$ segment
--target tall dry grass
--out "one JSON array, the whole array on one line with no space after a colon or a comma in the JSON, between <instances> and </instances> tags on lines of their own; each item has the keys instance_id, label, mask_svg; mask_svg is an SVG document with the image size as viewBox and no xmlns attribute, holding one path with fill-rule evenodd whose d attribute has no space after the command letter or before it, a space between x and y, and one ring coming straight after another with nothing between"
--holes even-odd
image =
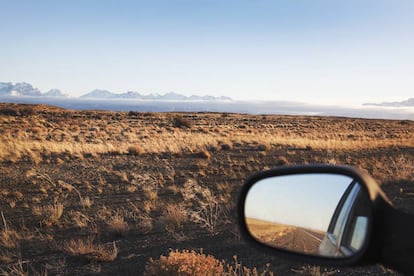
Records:
<instances>
[{"instance_id":1,"label":"tall dry grass","mask_svg":"<svg viewBox=\"0 0 414 276\"><path fill-rule=\"evenodd\" d=\"M33 162L40 162L45 159L65 155L80 158L105 154L123 154L138 155L146 153L188 153L213 152L217 150L231 150L237 145L256 147L260 151L267 151L276 146L283 146L321 150L351 150L396 147L414 147L414 139L413 134L414 124L407 122L328 118L239 115L199 114L176 115L167 113L136 114L132 117L125 113L60 111L52 114L45 113L22 117L0 115L0 161L17 162L21 160L29 160Z\"/></svg>"},{"instance_id":2,"label":"tall dry grass","mask_svg":"<svg viewBox=\"0 0 414 276\"><path fill-rule=\"evenodd\" d=\"M67 141L60 142L54 141L40 141L27 139L11 138L4 137L0 138L0 160L14 162L25 160L36 162L40 162L43 158L53 156L66 155L76 157L82 159L86 156L93 156L109 154L131 154L132 150L137 148L137 143L140 149L139 154L146 153L191 153L200 152L200 149L219 148L223 145L243 144L248 145L253 145L258 144L266 149L270 149L275 146L285 146L297 148L305 148L317 150L353 150L383 148L394 147L414 147L414 137L401 138L397 139L378 139L374 140L368 137L362 137L352 140L344 140L338 137L334 137L323 139L310 135L303 137L294 135L276 134L270 132L254 133L250 133L236 132L228 137L222 137L214 133L195 133L184 131L179 131L172 134L167 132L153 135L147 140L140 140L136 139L128 141L94 143Z\"/></svg>"}]
</instances>

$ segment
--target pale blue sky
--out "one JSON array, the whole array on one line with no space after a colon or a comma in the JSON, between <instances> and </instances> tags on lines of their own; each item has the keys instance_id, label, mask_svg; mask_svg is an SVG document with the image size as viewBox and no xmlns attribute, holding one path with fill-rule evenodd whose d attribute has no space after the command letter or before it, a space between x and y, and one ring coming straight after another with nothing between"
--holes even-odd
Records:
<instances>
[{"instance_id":1,"label":"pale blue sky","mask_svg":"<svg viewBox=\"0 0 414 276\"><path fill-rule=\"evenodd\" d=\"M325 1L317 0L236 0L161 0L141 1L89 0L56 1L0 0L0 81L29 82L43 91L57 87L65 93L76 96L86 93L96 88L106 89L119 93L131 90L143 93L164 93L172 91L186 95L226 95L235 99L290 100L318 103L334 103L403 100L414 96L414 1L368 0Z\"/></svg>"},{"instance_id":2,"label":"pale blue sky","mask_svg":"<svg viewBox=\"0 0 414 276\"><path fill-rule=\"evenodd\" d=\"M267 221L319 230L326 231L332 218L334 211L346 189L352 183L352 178L342 175L320 174L305 174L303 175L292 175L275 177L262 180L257 182L249 191L246 197L245 206L245 211L246 217L259 219Z\"/></svg>"}]
</instances>

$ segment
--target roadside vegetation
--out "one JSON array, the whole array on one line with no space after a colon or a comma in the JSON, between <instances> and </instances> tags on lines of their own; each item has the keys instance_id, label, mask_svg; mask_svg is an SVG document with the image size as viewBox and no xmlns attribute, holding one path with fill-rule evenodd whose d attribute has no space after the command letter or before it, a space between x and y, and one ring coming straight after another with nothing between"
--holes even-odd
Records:
<instances>
[{"instance_id":1,"label":"roadside vegetation","mask_svg":"<svg viewBox=\"0 0 414 276\"><path fill-rule=\"evenodd\" d=\"M244 243L237 229L236 205L240 188L247 177L257 171L290 164L328 163L353 165L368 171L382 186L397 207L414 212L414 122L301 116L221 114L217 113L160 113L81 111L64 110L56 107L0 104L0 274L39 275L105 273L103 274L196 275L195 271L215 271L222 275L264 275L298 273L327 275L346 273L346 269L311 267L289 262L257 252ZM377 266L359 270L363 273L394 273ZM166 268L173 274L162 274Z\"/></svg>"}]
</instances>

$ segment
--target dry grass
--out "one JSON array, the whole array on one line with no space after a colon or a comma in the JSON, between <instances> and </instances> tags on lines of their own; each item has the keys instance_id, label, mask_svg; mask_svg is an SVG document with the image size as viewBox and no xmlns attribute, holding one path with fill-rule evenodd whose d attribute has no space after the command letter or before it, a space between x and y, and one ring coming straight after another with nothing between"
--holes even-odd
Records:
<instances>
[{"instance_id":1,"label":"dry grass","mask_svg":"<svg viewBox=\"0 0 414 276\"><path fill-rule=\"evenodd\" d=\"M116 124L108 125L112 120L109 113L91 114L87 112L79 112L78 117L71 118L74 112L61 110L59 114L66 119L57 124L47 123L47 114L41 115L34 121L27 117L0 116L1 133L0 144L0 160L15 162L27 160L37 163L49 158L57 160L60 155L67 155L81 160L86 156L96 157L105 154L123 154L140 155L146 153L199 153L201 158L208 158L212 149L230 150L236 145L250 145L260 151L266 152L279 145L308 149L353 150L394 147L414 147L414 140L411 134L414 124L408 121L404 124L394 121L388 121L383 125L379 122L360 121L356 119L341 119L328 121L322 117L310 120L300 116L293 118L276 116L257 117L251 116L251 121L245 121L242 116L222 116L210 114L199 115L189 118L180 114L152 114L142 117L132 118L125 113L116 120ZM395 131L390 132L387 126L391 124ZM30 127L33 122L36 126Z\"/></svg>"},{"instance_id":2,"label":"dry grass","mask_svg":"<svg viewBox=\"0 0 414 276\"><path fill-rule=\"evenodd\" d=\"M9 248L9 249L18 247L19 243L19 240L22 238L20 234L16 231L10 228L8 225L5 217L3 211L1 211L1 217L3 225L3 229L0 232L0 246L1 244L3 248Z\"/></svg>"},{"instance_id":3,"label":"dry grass","mask_svg":"<svg viewBox=\"0 0 414 276\"><path fill-rule=\"evenodd\" d=\"M66 253L70 255L84 258L92 261L105 262L110 262L115 260L118 254L118 249L114 241L111 249L109 245L99 244L94 243L94 239L95 238L91 237L84 238L72 239L63 243L61 250Z\"/></svg>"},{"instance_id":4,"label":"dry grass","mask_svg":"<svg viewBox=\"0 0 414 276\"><path fill-rule=\"evenodd\" d=\"M173 124L175 127L182 128L191 128L192 126L192 122L189 120L185 118L181 115L175 115L173 118Z\"/></svg>"},{"instance_id":5,"label":"dry grass","mask_svg":"<svg viewBox=\"0 0 414 276\"><path fill-rule=\"evenodd\" d=\"M109 233L120 236L125 236L127 233L129 229L128 223L125 221L124 217L117 213L115 213L107 222L107 228L109 232Z\"/></svg>"},{"instance_id":6,"label":"dry grass","mask_svg":"<svg viewBox=\"0 0 414 276\"><path fill-rule=\"evenodd\" d=\"M153 219L148 215L140 215L136 226L138 233L145 234L150 233L153 229Z\"/></svg>"},{"instance_id":7,"label":"dry grass","mask_svg":"<svg viewBox=\"0 0 414 276\"><path fill-rule=\"evenodd\" d=\"M0 233L0 245L4 248L9 248L9 249L18 247L19 245L19 241L21 238L21 236L17 231L13 230L2 230Z\"/></svg>"},{"instance_id":8,"label":"dry grass","mask_svg":"<svg viewBox=\"0 0 414 276\"><path fill-rule=\"evenodd\" d=\"M409 205L413 192L410 181L413 177L413 160L410 154L414 143L414 123L408 122L349 119L225 114L179 114L182 118L190 122L190 126L178 126L174 121L175 113L138 113L50 110L46 108L40 112L36 111L32 116L22 116L21 110L0 112L0 162L2 173L0 181L0 206L13 228L0 221L0 260L8 265L17 264L22 248L26 259L30 261L29 267L23 266L24 272L31 271L30 265L40 270L45 259L54 254L50 252L49 245L58 244L58 250L93 262L85 262L68 258L67 267L54 270L48 265L49 273L56 275L100 272L104 274L130 273L133 268L141 275L147 259L160 256L157 250L165 251L165 244L174 244L194 248L202 246L217 254L222 248L213 240L234 243L234 253L253 263L258 257L251 257L249 249L240 245L240 236L237 230L235 205L239 189L244 179L253 172L287 164L304 164L312 162L324 162L348 164L365 168L379 180L402 179L397 183L390 182L386 186L394 190L393 198L406 197ZM231 265L220 261L224 275L261 275L252 270L248 273L236 259ZM206 258L196 252L175 251L164 259L187 261ZM113 240L115 234L120 244L103 243L103 239ZM279 263L277 269L290 273L291 266L282 268ZM122 258L117 257L117 245L122 246ZM106 266L95 262L116 260ZM305 268L312 273L318 273L318 268ZM80 263L88 263L81 267L74 267ZM103 238L94 240L91 236Z\"/></svg>"},{"instance_id":9,"label":"dry grass","mask_svg":"<svg viewBox=\"0 0 414 276\"><path fill-rule=\"evenodd\" d=\"M49 226L56 225L59 221L63 214L64 209L64 205L60 203L54 203L56 204L52 204L44 206L34 206L32 210L32 211L34 215L39 217L42 224Z\"/></svg>"},{"instance_id":10,"label":"dry grass","mask_svg":"<svg viewBox=\"0 0 414 276\"><path fill-rule=\"evenodd\" d=\"M144 153L144 151L142 147L138 145L132 145L128 147L128 154L132 155L136 155L136 156L140 155Z\"/></svg>"},{"instance_id":11,"label":"dry grass","mask_svg":"<svg viewBox=\"0 0 414 276\"><path fill-rule=\"evenodd\" d=\"M161 218L160 218L163 223L166 230L171 233L175 233L181 230L182 230L183 224L187 222L188 222L188 217L187 212L182 206L175 204L167 204L164 208L163 214L162 214Z\"/></svg>"},{"instance_id":12,"label":"dry grass","mask_svg":"<svg viewBox=\"0 0 414 276\"><path fill-rule=\"evenodd\" d=\"M229 264L224 261L219 261L213 256L204 254L201 249L200 253L193 250L175 250L170 252L168 256L161 255L159 260L150 260L146 267L144 275L190 275L188 276L197 275L212 275L235 276L259 276L274 275L269 269L269 265L266 266L264 270L259 272L256 268L251 269L243 266L237 259L237 256L234 256L234 264Z\"/></svg>"}]
</instances>

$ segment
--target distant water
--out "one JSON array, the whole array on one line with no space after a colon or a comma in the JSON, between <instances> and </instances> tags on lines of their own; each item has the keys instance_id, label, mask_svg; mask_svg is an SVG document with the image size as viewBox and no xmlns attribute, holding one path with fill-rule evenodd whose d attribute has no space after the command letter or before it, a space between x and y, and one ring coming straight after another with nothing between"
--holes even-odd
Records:
<instances>
[{"instance_id":1,"label":"distant water","mask_svg":"<svg viewBox=\"0 0 414 276\"><path fill-rule=\"evenodd\" d=\"M366 118L385 119L414 120L414 107L409 107L405 108L375 107L364 106L356 107L351 107L327 105L314 105L302 103L282 101L261 102L259 101L252 102L242 101L169 101L166 100L162 101L127 99L96 99L74 98L46 97L30 97L4 96L0 98L0 102L34 104L45 104L52 105L68 109L83 110L99 110L122 111L157 112L222 112L255 114L305 115L336 116Z\"/></svg>"}]
</instances>

